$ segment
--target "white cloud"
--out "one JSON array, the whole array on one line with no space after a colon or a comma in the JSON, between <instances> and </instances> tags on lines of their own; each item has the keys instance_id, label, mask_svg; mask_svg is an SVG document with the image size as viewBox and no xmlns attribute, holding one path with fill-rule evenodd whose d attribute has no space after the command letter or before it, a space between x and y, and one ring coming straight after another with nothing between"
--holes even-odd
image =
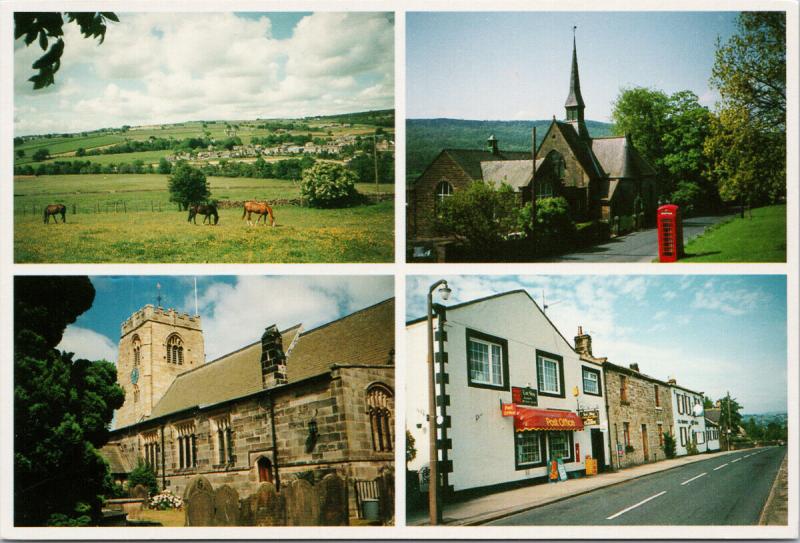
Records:
<instances>
[{"instance_id":1,"label":"white cloud","mask_svg":"<svg viewBox=\"0 0 800 543\"><path fill-rule=\"evenodd\" d=\"M392 276L239 276L235 284L215 283L205 288L198 301L203 323L207 361L259 340L266 327L276 323L282 330L301 322L307 330L393 296L394 285ZM193 295L183 303L185 307L194 307Z\"/></svg>"},{"instance_id":2,"label":"white cloud","mask_svg":"<svg viewBox=\"0 0 800 543\"><path fill-rule=\"evenodd\" d=\"M394 27L392 19L381 13L322 13L303 16L289 39L274 39L271 21L266 16L255 19L238 17L232 13L120 14L121 23L110 25L103 45L81 37L74 23L65 25L65 50L55 86L35 92L28 81L32 62L43 53L37 46L15 48L15 128L18 134L83 130L111 126L164 123L203 119L253 119L259 117L290 117L394 107ZM39 109L38 115L30 115L32 107Z\"/></svg>"},{"instance_id":3,"label":"white cloud","mask_svg":"<svg viewBox=\"0 0 800 543\"><path fill-rule=\"evenodd\" d=\"M755 310L761 304L765 302L765 295L759 291L742 289L732 290L722 290L714 288L713 282L709 281L704 288L696 291L692 305L693 308L719 312L733 316L742 316Z\"/></svg>"},{"instance_id":4,"label":"white cloud","mask_svg":"<svg viewBox=\"0 0 800 543\"><path fill-rule=\"evenodd\" d=\"M118 348L117 344L104 335L89 329L72 325L67 327L57 349L75 353L74 359L103 360L116 362L118 355Z\"/></svg>"}]
</instances>

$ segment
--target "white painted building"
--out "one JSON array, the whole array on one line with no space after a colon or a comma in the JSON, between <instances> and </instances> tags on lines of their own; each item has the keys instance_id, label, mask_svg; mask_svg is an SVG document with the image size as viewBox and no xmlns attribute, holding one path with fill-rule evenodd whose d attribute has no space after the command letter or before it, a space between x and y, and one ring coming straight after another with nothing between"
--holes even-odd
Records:
<instances>
[{"instance_id":1,"label":"white painted building","mask_svg":"<svg viewBox=\"0 0 800 543\"><path fill-rule=\"evenodd\" d=\"M544 481L548 474L548 460L561 456L567 473L584 471L587 454L597 458L599 469L608 466L609 446L602 366L581 359L570 342L558 331L525 290L516 290L440 309L434 321L437 380L438 414L441 421L438 447L443 485L452 492L535 479ZM423 318L407 323L407 389L406 426L415 439L417 454L408 469L419 470L427 467L429 461L427 339L427 321Z\"/></svg>"},{"instance_id":2,"label":"white painted building","mask_svg":"<svg viewBox=\"0 0 800 543\"><path fill-rule=\"evenodd\" d=\"M707 448L707 451L712 452L718 451L721 449L720 442L720 432L719 425L707 417L705 419L705 432Z\"/></svg>"},{"instance_id":3,"label":"white painted building","mask_svg":"<svg viewBox=\"0 0 800 543\"><path fill-rule=\"evenodd\" d=\"M705 415L703 405L703 393L690 390L679 385L673 380L669 380L672 401L673 419L672 433L676 442L676 456L682 456L688 454L688 446L690 442L695 442L698 453L707 452Z\"/></svg>"}]
</instances>

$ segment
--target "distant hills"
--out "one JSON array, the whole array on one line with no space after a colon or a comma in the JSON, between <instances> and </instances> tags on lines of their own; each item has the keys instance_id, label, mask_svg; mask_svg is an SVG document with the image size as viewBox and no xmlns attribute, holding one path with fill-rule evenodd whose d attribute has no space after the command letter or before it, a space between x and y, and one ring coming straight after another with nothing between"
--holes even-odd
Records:
<instances>
[{"instance_id":1,"label":"distant hills","mask_svg":"<svg viewBox=\"0 0 800 543\"><path fill-rule=\"evenodd\" d=\"M407 119L406 126L407 179L412 180L419 176L422 172L441 150L446 148L485 149L487 137L493 134L498 139L501 150L518 151L530 150L531 129L536 125L537 131L537 143L541 141L551 120L522 121L487 121L439 118L435 119ZM586 121L587 128L593 137L612 135L612 124L595 121Z\"/></svg>"},{"instance_id":2,"label":"distant hills","mask_svg":"<svg viewBox=\"0 0 800 543\"><path fill-rule=\"evenodd\" d=\"M761 426L765 426L771 422L775 422L782 426L786 425L788 418L787 412L767 412L766 413L754 414L742 414L742 420L746 421L752 418Z\"/></svg>"}]
</instances>

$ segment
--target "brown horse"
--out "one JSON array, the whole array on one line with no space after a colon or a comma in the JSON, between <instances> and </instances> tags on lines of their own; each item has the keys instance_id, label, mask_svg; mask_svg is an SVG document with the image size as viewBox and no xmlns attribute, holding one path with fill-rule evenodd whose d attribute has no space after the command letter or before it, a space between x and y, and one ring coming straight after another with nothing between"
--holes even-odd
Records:
<instances>
[{"instance_id":1,"label":"brown horse","mask_svg":"<svg viewBox=\"0 0 800 543\"><path fill-rule=\"evenodd\" d=\"M189 210L188 221L196 224L196 215L200 214L204 216L203 222L204 225L207 220L209 224L214 225L218 224L219 218L217 207L213 204L195 204L189 206Z\"/></svg>"},{"instance_id":2,"label":"brown horse","mask_svg":"<svg viewBox=\"0 0 800 543\"><path fill-rule=\"evenodd\" d=\"M267 202L251 201L246 201L244 204L244 208L242 218L243 219L247 216L248 225L252 226L253 224L251 220L251 214L254 213L258 215L256 224L256 226L263 216L264 218L264 223L266 226L266 217L269 216L270 226L275 227L275 220L273 210Z\"/></svg>"},{"instance_id":3,"label":"brown horse","mask_svg":"<svg viewBox=\"0 0 800 543\"><path fill-rule=\"evenodd\" d=\"M66 218L67 207L62 204L50 204L44 208L43 217L43 222L48 225L50 216L53 216L55 223L57 223L57 215L60 214L62 218L62 223L66 222L65 216Z\"/></svg>"}]
</instances>

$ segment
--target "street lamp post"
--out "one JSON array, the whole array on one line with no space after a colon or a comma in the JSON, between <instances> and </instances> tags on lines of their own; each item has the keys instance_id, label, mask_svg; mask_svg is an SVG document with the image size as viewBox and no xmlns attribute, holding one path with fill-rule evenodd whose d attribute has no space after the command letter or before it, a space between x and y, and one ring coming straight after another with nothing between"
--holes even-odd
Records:
<instances>
[{"instance_id":1,"label":"street lamp post","mask_svg":"<svg viewBox=\"0 0 800 543\"><path fill-rule=\"evenodd\" d=\"M447 285L447 281L442 279L431 285L427 295L427 326L428 354L427 358L428 366L428 383L429 405L428 410L429 432L429 502L430 524L435 525L439 524L441 517L439 502L439 480L437 438L438 434L437 427L437 414L435 388L435 376L433 334L433 293L439 286L442 298L446 301L449 297L451 291Z\"/></svg>"}]
</instances>

